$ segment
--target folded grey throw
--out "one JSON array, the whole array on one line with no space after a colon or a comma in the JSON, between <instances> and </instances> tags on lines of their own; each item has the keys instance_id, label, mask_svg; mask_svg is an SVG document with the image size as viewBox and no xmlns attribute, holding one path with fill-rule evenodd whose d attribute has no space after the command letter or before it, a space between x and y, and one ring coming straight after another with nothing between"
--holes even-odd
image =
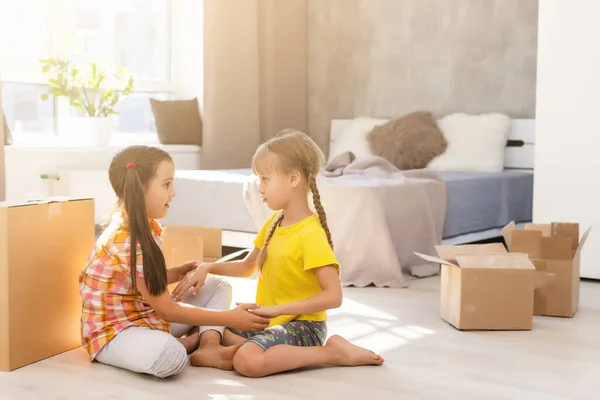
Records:
<instances>
[{"instance_id":1,"label":"folded grey throw","mask_svg":"<svg viewBox=\"0 0 600 400\"><path fill-rule=\"evenodd\" d=\"M344 175L374 175L372 176L386 175L390 173L400 172L400 170L384 158L373 155L362 156L357 158L352 152L348 151L340 154L326 164L321 172L322 175L328 177L336 177Z\"/></svg>"}]
</instances>

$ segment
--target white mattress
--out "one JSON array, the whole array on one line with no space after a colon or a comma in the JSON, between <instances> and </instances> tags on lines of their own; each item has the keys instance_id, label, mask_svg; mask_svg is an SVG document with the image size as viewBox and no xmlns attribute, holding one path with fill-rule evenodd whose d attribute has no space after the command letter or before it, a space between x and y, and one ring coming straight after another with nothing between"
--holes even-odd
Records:
<instances>
[{"instance_id":1,"label":"white mattress","mask_svg":"<svg viewBox=\"0 0 600 400\"><path fill-rule=\"evenodd\" d=\"M254 178L251 169L242 169L238 170L186 170L176 171L175 178L176 197L173 199L169 213L162 222L166 224L183 225L195 225L220 228L226 230L254 233L258 231L246 207L243 196L244 183Z\"/></svg>"}]
</instances>

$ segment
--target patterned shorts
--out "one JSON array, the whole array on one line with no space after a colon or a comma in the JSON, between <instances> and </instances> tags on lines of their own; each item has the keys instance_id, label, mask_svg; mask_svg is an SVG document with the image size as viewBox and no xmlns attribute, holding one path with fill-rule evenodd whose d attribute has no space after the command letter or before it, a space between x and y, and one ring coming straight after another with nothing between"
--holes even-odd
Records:
<instances>
[{"instance_id":1,"label":"patterned shorts","mask_svg":"<svg viewBox=\"0 0 600 400\"><path fill-rule=\"evenodd\" d=\"M245 332L241 332L231 328L227 328L234 333L245 338L250 342L255 343L265 350L276 345L285 344L295 346L302 346L306 347L313 346L322 346L325 342L327 331L326 321L315 321L295 320L290 322L275 326L260 332L255 332L251 331Z\"/></svg>"}]
</instances>

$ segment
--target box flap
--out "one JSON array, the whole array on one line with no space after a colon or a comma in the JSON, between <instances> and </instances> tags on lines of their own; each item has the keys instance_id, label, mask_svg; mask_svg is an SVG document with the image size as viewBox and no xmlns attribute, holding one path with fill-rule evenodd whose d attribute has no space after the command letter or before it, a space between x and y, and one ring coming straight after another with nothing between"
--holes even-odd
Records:
<instances>
[{"instance_id":1,"label":"box flap","mask_svg":"<svg viewBox=\"0 0 600 400\"><path fill-rule=\"evenodd\" d=\"M571 245L571 238L565 237L542 237L540 247L541 258L548 260L571 260L573 255Z\"/></svg>"},{"instance_id":2,"label":"box flap","mask_svg":"<svg viewBox=\"0 0 600 400\"><path fill-rule=\"evenodd\" d=\"M516 269L535 270L535 267L526 254L516 253L511 253L509 254L491 254L469 255L461 255L457 256L458 265L462 268L498 269Z\"/></svg>"},{"instance_id":3,"label":"box flap","mask_svg":"<svg viewBox=\"0 0 600 400\"><path fill-rule=\"evenodd\" d=\"M579 244L579 223L560 223L556 222L551 224L551 233L553 237L569 238L571 242L571 248L573 251L576 250Z\"/></svg>"},{"instance_id":4,"label":"box flap","mask_svg":"<svg viewBox=\"0 0 600 400\"><path fill-rule=\"evenodd\" d=\"M506 249L502 243L489 243L491 244L471 245L443 246L436 246L436 250L439 256L439 257L452 263L456 263L456 257L460 255L468 255L491 254L505 254L507 253Z\"/></svg>"},{"instance_id":5,"label":"box flap","mask_svg":"<svg viewBox=\"0 0 600 400\"><path fill-rule=\"evenodd\" d=\"M578 258L576 259L579 260L580 254L583 247L592 228L593 227L591 227L587 229L582 236L574 256L574 258Z\"/></svg>"},{"instance_id":6,"label":"box flap","mask_svg":"<svg viewBox=\"0 0 600 400\"><path fill-rule=\"evenodd\" d=\"M414 254L423 259L430 262L437 263L450 266L457 267L459 266L447 261L440 258L435 257L426 255L416 252L414 252Z\"/></svg>"},{"instance_id":7,"label":"box flap","mask_svg":"<svg viewBox=\"0 0 600 400\"><path fill-rule=\"evenodd\" d=\"M517 229L514 221L511 221L511 222L501 229L501 232L509 251L513 251L512 248L512 233Z\"/></svg>"},{"instance_id":8,"label":"box flap","mask_svg":"<svg viewBox=\"0 0 600 400\"><path fill-rule=\"evenodd\" d=\"M510 251L516 253L523 253L527 254L533 258L541 258L541 246L542 232L537 230L517 230L512 231L512 247Z\"/></svg>"},{"instance_id":9,"label":"box flap","mask_svg":"<svg viewBox=\"0 0 600 400\"><path fill-rule=\"evenodd\" d=\"M530 223L525 225L525 230L538 231L542 232L542 237L548 237L552 236L552 226L549 224L538 224Z\"/></svg>"}]
</instances>

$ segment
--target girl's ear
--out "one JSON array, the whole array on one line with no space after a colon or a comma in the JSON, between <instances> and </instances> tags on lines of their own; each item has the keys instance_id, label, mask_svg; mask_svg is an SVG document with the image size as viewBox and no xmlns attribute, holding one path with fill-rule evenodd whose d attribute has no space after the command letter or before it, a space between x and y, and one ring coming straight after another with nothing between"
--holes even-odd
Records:
<instances>
[{"instance_id":1,"label":"girl's ear","mask_svg":"<svg viewBox=\"0 0 600 400\"><path fill-rule=\"evenodd\" d=\"M301 181L302 176L299 171L295 170L290 174L290 182L293 188L297 187Z\"/></svg>"}]
</instances>

